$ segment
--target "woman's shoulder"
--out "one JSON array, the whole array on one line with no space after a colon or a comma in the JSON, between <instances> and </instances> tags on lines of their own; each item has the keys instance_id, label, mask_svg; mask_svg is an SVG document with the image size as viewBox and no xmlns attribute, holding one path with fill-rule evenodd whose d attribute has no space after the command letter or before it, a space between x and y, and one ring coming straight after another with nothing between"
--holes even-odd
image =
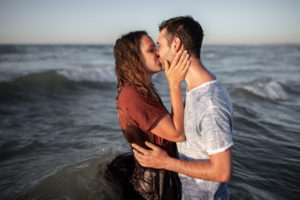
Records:
<instances>
[{"instance_id":1,"label":"woman's shoulder","mask_svg":"<svg viewBox=\"0 0 300 200\"><path fill-rule=\"evenodd\" d=\"M135 86L129 85L128 84L124 86L121 90L119 95L119 99L122 98L129 98L134 97L140 95L139 92Z\"/></svg>"},{"instance_id":2,"label":"woman's shoulder","mask_svg":"<svg viewBox=\"0 0 300 200\"><path fill-rule=\"evenodd\" d=\"M119 93L118 100L119 106L122 105L134 104L140 102L143 98L143 97L135 86L129 85L125 85L121 90Z\"/></svg>"}]
</instances>

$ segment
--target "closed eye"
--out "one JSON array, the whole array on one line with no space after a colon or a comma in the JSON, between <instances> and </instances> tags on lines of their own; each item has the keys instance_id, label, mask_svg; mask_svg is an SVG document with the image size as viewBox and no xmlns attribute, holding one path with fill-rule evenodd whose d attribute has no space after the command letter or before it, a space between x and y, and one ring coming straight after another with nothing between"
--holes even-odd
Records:
<instances>
[{"instance_id":1,"label":"closed eye","mask_svg":"<svg viewBox=\"0 0 300 200\"><path fill-rule=\"evenodd\" d=\"M156 46L155 45L151 45L151 46L148 51L151 52L155 52L156 50Z\"/></svg>"}]
</instances>

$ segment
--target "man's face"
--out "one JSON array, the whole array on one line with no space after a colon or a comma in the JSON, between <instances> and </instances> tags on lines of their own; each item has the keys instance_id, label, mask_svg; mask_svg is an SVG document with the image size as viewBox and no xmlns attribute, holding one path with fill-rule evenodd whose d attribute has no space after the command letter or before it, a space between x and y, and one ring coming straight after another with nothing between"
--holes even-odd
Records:
<instances>
[{"instance_id":1,"label":"man's face","mask_svg":"<svg viewBox=\"0 0 300 200\"><path fill-rule=\"evenodd\" d=\"M167 38L167 31L165 27L160 33L159 36L157 43L159 47L158 52L160 59L160 60L163 65L163 62L168 61L170 64L173 61L175 53L174 54L171 47L172 45L173 44L169 45Z\"/></svg>"}]
</instances>

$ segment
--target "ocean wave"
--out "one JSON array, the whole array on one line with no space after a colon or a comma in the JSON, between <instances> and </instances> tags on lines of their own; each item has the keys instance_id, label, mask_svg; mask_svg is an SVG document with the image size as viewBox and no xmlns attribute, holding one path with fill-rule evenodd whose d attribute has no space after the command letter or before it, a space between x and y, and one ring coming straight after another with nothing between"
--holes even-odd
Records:
<instances>
[{"instance_id":1,"label":"ocean wave","mask_svg":"<svg viewBox=\"0 0 300 200\"><path fill-rule=\"evenodd\" d=\"M208 52L204 52L204 57L210 59L216 58L217 54L216 52L212 51L206 51Z\"/></svg>"},{"instance_id":2,"label":"ocean wave","mask_svg":"<svg viewBox=\"0 0 300 200\"><path fill-rule=\"evenodd\" d=\"M20 75L10 80L0 80L0 102L23 101L32 101L32 98L38 96L42 98L47 97L51 97L54 95L62 95L69 91L75 92L74 94L78 94L75 91L83 91L86 89L111 90L115 87L116 79L114 75L112 68L108 68L86 69L74 69L70 70L66 69L62 70L52 70L41 72L32 73Z\"/></svg>"},{"instance_id":3,"label":"ocean wave","mask_svg":"<svg viewBox=\"0 0 300 200\"><path fill-rule=\"evenodd\" d=\"M9 54L21 54L25 52L24 50L24 46L7 45L0 45L0 55Z\"/></svg>"},{"instance_id":4,"label":"ocean wave","mask_svg":"<svg viewBox=\"0 0 300 200\"><path fill-rule=\"evenodd\" d=\"M19 75L13 74L6 74L0 79L0 83L3 82L11 82L34 83L47 83L70 82L89 82L112 83L117 81L115 76L113 67L103 67L99 68L87 68L65 69L51 70L39 72L24 73Z\"/></svg>"},{"instance_id":5,"label":"ocean wave","mask_svg":"<svg viewBox=\"0 0 300 200\"><path fill-rule=\"evenodd\" d=\"M33 183L29 189L25 190L19 199L77 199L81 200L90 199L123 199L120 186L113 178L111 174L107 170L106 165L118 154L111 152L98 157L91 157L79 163L64 165L66 166L59 166L52 170L46 174L41 174L39 178ZM62 192L61 188L65 188Z\"/></svg>"},{"instance_id":6,"label":"ocean wave","mask_svg":"<svg viewBox=\"0 0 300 200\"><path fill-rule=\"evenodd\" d=\"M81 68L69 70L58 70L57 73L73 81L81 81L100 82L116 82L116 78L115 76L113 67L106 67L102 68Z\"/></svg>"},{"instance_id":7,"label":"ocean wave","mask_svg":"<svg viewBox=\"0 0 300 200\"><path fill-rule=\"evenodd\" d=\"M264 78L262 79L258 79L250 83L241 86L241 90L242 89L256 96L271 100L286 100L288 99L288 95L284 89L283 84L282 84L278 81L276 81L270 78Z\"/></svg>"}]
</instances>

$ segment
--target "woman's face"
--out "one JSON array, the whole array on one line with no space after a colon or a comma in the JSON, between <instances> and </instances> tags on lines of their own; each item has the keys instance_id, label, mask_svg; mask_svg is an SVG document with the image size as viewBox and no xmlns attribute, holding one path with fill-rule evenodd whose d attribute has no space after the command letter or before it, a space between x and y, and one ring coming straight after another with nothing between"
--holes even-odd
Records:
<instances>
[{"instance_id":1,"label":"woman's face","mask_svg":"<svg viewBox=\"0 0 300 200\"><path fill-rule=\"evenodd\" d=\"M162 70L158 54L155 43L153 41L148 35L143 35L141 39L140 48L142 56L142 61L147 74L148 75L152 76L153 74Z\"/></svg>"}]
</instances>

